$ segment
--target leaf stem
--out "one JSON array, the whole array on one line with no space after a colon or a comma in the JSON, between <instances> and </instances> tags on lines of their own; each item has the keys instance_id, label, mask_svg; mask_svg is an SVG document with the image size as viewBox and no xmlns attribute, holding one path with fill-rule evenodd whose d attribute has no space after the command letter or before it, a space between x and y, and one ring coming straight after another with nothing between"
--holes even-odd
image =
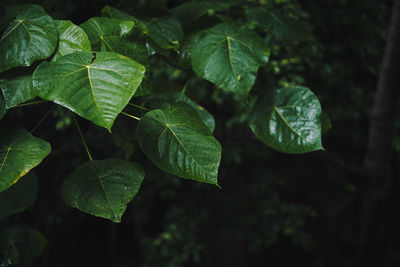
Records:
<instances>
[{"instance_id":1,"label":"leaf stem","mask_svg":"<svg viewBox=\"0 0 400 267\"><path fill-rule=\"evenodd\" d=\"M30 132L31 133L32 133L37 130L37 129L41 124L50 114L56 106L55 105L50 109L45 113L45 114L36 124L32 129Z\"/></svg>"},{"instance_id":2,"label":"leaf stem","mask_svg":"<svg viewBox=\"0 0 400 267\"><path fill-rule=\"evenodd\" d=\"M51 101L45 100L41 100L39 101L34 101L30 102L17 105L14 107L23 107L32 105L44 103L49 102Z\"/></svg>"},{"instance_id":3,"label":"leaf stem","mask_svg":"<svg viewBox=\"0 0 400 267\"><path fill-rule=\"evenodd\" d=\"M78 130L80 136L84 145L86 151L91 162L92 160L93 162L93 159L90 153L87 145L81 130L74 114L73 118L76 126Z\"/></svg>"},{"instance_id":4,"label":"leaf stem","mask_svg":"<svg viewBox=\"0 0 400 267\"><path fill-rule=\"evenodd\" d=\"M147 108L142 106L131 103L128 103L128 105L141 109L146 111L150 111L151 110Z\"/></svg>"},{"instance_id":5,"label":"leaf stem","mask_svg":"<svg viewBox=\"0 0 400 267\"><path fill-rule=\"evenodd\" d=\"M137 117L124 112L121 112L122 114L134 119L139 121L141 119Z\"/></svg>"}]
</instances>

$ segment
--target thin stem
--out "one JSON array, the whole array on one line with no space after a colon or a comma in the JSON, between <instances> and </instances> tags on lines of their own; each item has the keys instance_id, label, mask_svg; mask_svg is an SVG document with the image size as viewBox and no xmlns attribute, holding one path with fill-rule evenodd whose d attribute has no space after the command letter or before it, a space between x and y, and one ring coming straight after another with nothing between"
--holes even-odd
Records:
<instances>
[{"instance_id":1,"label":"thin stem","mask_svg":"<svg viewBox=\"0 0 400 267\"><path fill-rule=\"evenodd\" d=\"M141 109L146 111L150 111L151 110L147 108L142 106L131 103L128 103L128 105Z\"/></svg>"},{"instance_id":2,"label":"thin stem","mask_svg":"<svg viewBox=\"0 0 400 267\"><path fill-rule=\"evenodd\" d=\"M134 119L138 120L139 122L140 118L137 117L124 112L121 112L122 114Z\"/></svg>"},{"instance_id":3,"label":"thin stem","mask_svg":"<svg viewBox=\"0 0 400 267\"><path fill-rule=\"evenodd\" d=\"M81 130L75 116L73 116L74 121L77 128L80 136L84 145L86 151L91 162L92 161L93 161L92 157L90 153L87 145Z\"/></svg>"},{"instance_id":4,"label":"thin stem","mask_svg":"<svg viewBox=\"0 0 400 267\"><path fill-rule=\"evenodd\" d=\"M50 114L54 109L56 107L55 105L50 109L45 113L45 114L36 124L32 129L30 132L31 133L32 133L37 130L37 129L41 124Z\"/></svg>"},{"instance_id":5,"label":"thin stem","mask_svg":"<svg viewBox=\"0 0 400 267\"><path fill-rule=\"evenodd\" d=\"M23 107L32 105L44 103L49 102L51 101L45 100L41 100L39 101L34 101L30 102L17 105L14 107Z\"/></svg>"}]
</instances>

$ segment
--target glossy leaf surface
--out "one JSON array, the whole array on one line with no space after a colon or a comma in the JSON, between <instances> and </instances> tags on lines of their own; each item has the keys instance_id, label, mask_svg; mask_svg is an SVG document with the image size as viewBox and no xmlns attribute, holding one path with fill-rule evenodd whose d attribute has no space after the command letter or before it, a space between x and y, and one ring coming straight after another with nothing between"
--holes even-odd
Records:
<instances>
[{"instance_id":1,"label":"glossy leaf surface","mask_svg":"<svg viewBox=\"0 0 400 267\"><path fill-rule=\"evenodd\" d=\"M36 166L49 154L51 149L49 143L39 138L33 136L24 129L11 129L0 127L0 192L4 191L18 181L23 176Z\"/></svg>"},{"instance_id":2,"label":"glossy leaf surface","mask_svg":"<svg viewBox=\"0 0 400 267\"><path fill-rule=\"evenodd\" d=\"M8 216L22 211L32 206L35 202L37 195L38 187L38 183L36 175L31 170L25 177L9 188L6 191L0 192L0 220Z\"/></svg>"},{"instance_id":3,"label":"glossy leaf surface","mask_svg":"<svg viewBox=\"0 0 400 267\"><path fill-rule=\"evenodd\" d=\"M4 227L0 233L0 266L26 266L25 264L32 263L35 259L41 255L44 249L47 244L46 238L39 232L23 224L15 224Z\"/></svg>"},{"instance_id":4,"label":"glossy leaf surface","mask_svg":"<svg viewBox=\"0 0 400 267\"><path fill-rule=\"evenodd\" d=\"M199 117L205 125L209 128L210 132L213 132L215 127L215 120L213 116L206 110L201 106L189 98L189 97L182 93L164 93L162 94L153 94L145 97L145 101L144 105L152 109L165 108L172 104L176 104L181 102L189 104L196 112Z\"/></svg>"},{"instance_id":5,"label":"glossy leaf surface","mask_svg":"<svg viewBox=\"0 0 400 267\"><path fill-rule=\"evenodd\" d=\"M77 168L63 183L61 192L63 199L67 205L79 209L84 212L100 217L108 219L114 222L120 222L122 216L126 209L127 204L131 201L138 191L145 175L141 166L135 163L118 159L107 159L88 162Z\"/></svg>"},{"instance_id":6,"label":"glossy leaf surface","mask_svg":"<svg viewBox=\"0 0 400 267\"><path fill-rule=\"evenodd\" d=\"M193 69L199 77L210 81L226 91L234 93L246 98L254 83L256 78L258 68L266 64L268 60L269 51L264 41L255 33L243 27L239 28L229 24L220 24L200 34L192 47L192 52L191 56Z\"/></svg>"},{"instance_id":7,"label":"glossy leaf surface","mask_svg":"<svg viewBox=\"0 0 400 267\"><path fill-rule=\"evenodd\" d=\"M74 52L83 51L91 51L91 44L88 37L84 31L78 26L67 20L55 20L59 36L58 45L56 52L52 59L54 61L63 56Z\"/></svg>"},{"instance_id":8,"label":"glossy leaf surface","mask_svg":"<svg viewBox=\"0 0 400 267\"><path fill-rule=\"evenodd\" d=\"M28 71L18 70L19 71L8 72L3 75L0 75L0 88L3 93L6 106L7 109L11 108L19 104L27 101L32 99L36 97L38 93L33 89L32 78L32 71Z\"/></svg>"},{"instance_id":9,"label":"glossy leaf surface","mask_svg":"<svg viewBox=\"0 0 400 267\"><path fill-rule=\"evenodd\" d=\"M211 135L210 131L199 118L196 112L187 103L180 103L175 105L171 105L166 109L159 109L148 112L140 119L138 126L138 138L140 147L146 155L156 166L165 171L180 177L196 180L202 182L218 185L217 179L222 150L218 141Z\"/></svg>"},{"instance_id":10,"label":"glossy leaf surface","mask_svg":"<svg viewBox=\"0 0 400 267\"><path fill-rule=\"evenodd\" d=\"M39 96L45 99L53 101L71 110L98 125L106 128L111 132L111 127L114 121L117 116L127 104L135 92L141 82L145 72L145 68L135 61L127 57L111 52L76 52L60 58L55 62L43 62L35 71L33 77L34 88L40 92Z\"/></svg>"},{"instance_id":11,"label":"glossy leaf surface","mask_svg":"<svg viewBox=\"0 0 400 267\"><path fill-rule=\"evenodd\" d=\"M323 149L321 142L321 125L320 121L321 107L318 98L308 88L296 86L298 87L287 87L272 91L257 101L251 118L250 127L259 139L272 148L285 153L303 153Z\"/></svg>"},{"instance_id":12,"label":"glossy leaf surface","mask_svg":"<svg viewBox=\"0 0 400 267\"><path fill-rule=\"evenodd\" d=\"M14 15L14 18L2 34L0 38L0 72L19 66L29 66L37 60L49 58L54 51L57 45L58 34L55 24L52 18L46 14L40 6L36 5L19 5L7 9L8 12Z\"/></svg>"}]
</instances>

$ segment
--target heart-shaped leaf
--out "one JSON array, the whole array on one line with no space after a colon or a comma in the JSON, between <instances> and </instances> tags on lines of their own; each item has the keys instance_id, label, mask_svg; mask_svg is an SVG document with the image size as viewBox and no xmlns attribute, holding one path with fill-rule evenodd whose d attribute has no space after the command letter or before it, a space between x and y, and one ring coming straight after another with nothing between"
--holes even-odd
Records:
<instances>
[{"instance_id":1,"label":"heart-shaped leaf","mask_svg":"<svg viewBox=\"0 0 400 267\"><path fill-rule=\"evenodd\" d=\"M96 216L108 219L114 222L120 222L122 216L126 209L127 204L131 201L138 191L145 175L141 166L135 163L118 159L107 159L103 160L90 161L77 168L63 183L61 191L62 197L66 204L72 207L77 208L82 211Z\"/></svg>"},{"instance_id":2,"label":"heart-shaped leaf","mask_svg":"<svg viewBox=\"0 0 400 267\"><path fill-rule=\"evenodd\" d=\"M14 223L2 229L0 233L0 264L3 266L25 266L28 264L33 263L34 260L41 255L44 249L47 244L46 238L39 232L23 224Z\"/></svg>"},{"instance_id":3,"label":"heart-shaped leaf","mask_svg":"<svg viewBox=\"0 0 400 267\"><path fill-rule=\"evenodd\" d=\"M144 97L144 104L151 109L160 109L168 107L167 105L175 104L181 102L189 104L196 112L199 117L205 125L209 128L210 132L213 132L215 127L215 121L213 116L206 110L183 93L164 93L162 94L152 94L148 96Z\"/></svg>"},{"instance_id":4,"label":"heart-shaped leaf","mask_svg":"<svg viewBox=\"0 0 400 267\"><path fill-rule=\"evenodd\" d=\"M2 90L4 97L6 108L7 109L11 108L21 103L25 102L34 98L38 95L38 92L34 90L32 82L32 70L27 71L25 70L15 70L7 72L0 76L0 89Z\"/></svg>"},{"instance_id":5,"label":"heart-shaped leaf","mask_svg":"<svg viewBox=\"0 0 400 267\"><path fill-rule=\"evenodd\" d=\"M33 171L30 171L24 178L20 180L14 185L7 189L6 191L0 192L0 220L8 216L22 211L32 206L36 199L38 187L38 183L37 178Z\"/></svg>"},{"instance_id":6,"label":"heart-shaped leaf","mask_svg":"<svg viewBox=\"0 0 400 267\"><path fill-rule=\"evenodd\" d=\"M39 138L33 136L24 129L9 129L1 126L0 129L0 192L4 191L18 181L23 176L36 166L49 154L51 149L49 143Z\"/></svg>"},{"instance_id":7,"label":"heart-shaped leaf","mask_svg":"<svg viewBox=\"0 0 400 267\"><path fill-rule=\"evenodd\" d=\"M220 144L212 135L209 130L200 119L195 111L187 103L180 103L175 105L171 105L166 109L159 109L151 111L145 114L140 120L137 127L139 144L141 148L146 155L156 166L165 171L180 177L196 180L202 182L218 185L217 179L222 150Z\"/></svg>"},{"instance_id":8,"label":"heart-shaped leaf","mask_svg":"<svg viewBox=\"0 0 400 267\"><path fill-rule=\"evenodd\" d=\"M0 72L19 66L30 66L34 61L50 57L56 48L58 36L55 24L51 17L47 15L41 7L37 5L19 5L7 9L7 13L12 13L14 18L0 37Z\"/></svg>"},{"instance_id":9,"label":"heart-shaped leaf","mask_svg":"<svg viewBox=\"0 0 400 267\"><path fill-rule=\"evenodd\" d=\"M43 62L35 71L33 77L33 84L35 89L39 91L39 96L45 99L53 101L68 108L83 117L93 122L98 125L107 128L111 133L111 127L114 121L117 116L127 104L135 92L141 82L145 72L145 67L130 58L111 52L76 52L59 58L57 61L51 63L47 62Z\"/></svg>"},{"instance_id":10,"label":"heart-shaped leaf","mask_svg":"<svg viewBox=\"0 0 400 267\"><path fill-rule=\"evenodd\" d=\"M74 52L83 51L91 51L91 44L88 37L83 29L78 26L67 20L55 20L59 36L58 41L58 46L55 54L52 59L52 62L63 56Z\"/></svg>"},{"instance_id":11,"label":"heart-shaped leaf","mask_svg":"<svg viewBox=\"0 0 400 267\"><path fill-rule=\"evenodd\" d=\"M267 145L279 151L287 153L303 153L323 149L321 142L321 125L320 121L321 107L318 98L308 88L298 86L294 87L288 87L268 92L268 94L257 101L251 119L250 126L255 135Z\"/></svg>"},{"instance_id":12,"label":"heart-shaped leaf","mask_svg":"<svg viewBox=\"0 0 400 267\"><path fill-rule=\"evenodd\" d=\"M255 32L251 31L244 27L238 28L230 24L220 24L200 34L191 49L192 68L198 76L211 82L228 92L232 92L246 98L254 83L256 78L258 68L266 64L269 56L269 51L264 41Z\"/></svg>"}]
</instances>

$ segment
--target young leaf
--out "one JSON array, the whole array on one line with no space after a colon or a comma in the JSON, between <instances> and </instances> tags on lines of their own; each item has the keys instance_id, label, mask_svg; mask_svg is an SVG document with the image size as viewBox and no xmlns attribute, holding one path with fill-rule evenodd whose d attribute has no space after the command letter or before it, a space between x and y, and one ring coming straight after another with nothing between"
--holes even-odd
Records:
<instances>
[{"instance_id":1,"label":"young leaf","mask_svg":"<svg viewBox=\"0 0 400 267\"><path fill-rule=\"evenodd\" d=\"M183 102L189 104L196 112L199 117L205 125L209 128L210 132L213 132L215 127L215 121L213 116L206 110L201 106L192 100L183 93L165 93L161 94L154 94L144 97L144 104L151 109L160 109L168 107L168 105L175 104Z\"/></svg>"},{"instance_id":2,"label":"young leaf","mask_svg":"<svg viewBox=\"0 0 400 267\"><path fill-rule=\"evenodd\" d=\"M191 56L193 69L198 76L202 78L210 81L228 92L232 92L246 98L254 83L256 78L258 68L266 64L268 60L269 53L265 43L257 34L243 27L239 28L229 24L220 24L200 34L192 47L192 52Z\"/></svg>"},{"instance_id":3,"label":"young leaf","mask_svg":"<svg viewBox=\"0 0 400 267\"><path fill-rule=\"evenodd\" d=\"M159 109L151 111L145 114L140 120L137 127L139 144L141 148L146 155L156 166L165 171L180 177L196 180L202 182L218 185L217 179L222 150L220 144L212 135L208 129L199 118L196 112L187 103L180 103L175 105L170 105L168 109Z\"/></svg>"},{"instance_id":4,"label":"young leaf","mask_svg":"<svg viewBox=\"0 0 400 267\"><path fill-rule=\"evenodd\" d=\"M32 135L24 129L9 129L4 127L0 127L0 192L4 191L18 181L23 176L36 166L49 154L51 149L49 143Z\"/></svg>"},{"instance_id":5,"label":"young leaf","mask_svg":"<svg viewBox=\"0 0 400 267\"><path fill-rule=\"evenodd\" d=\"M62 197L66 204L70 206L92 215L108 219L114 222L120 222L127 205L137 193L144 178L144 172L141 166L135 163L118 159L108 159L104 160L90 161L77 168L64 182L62 186L61 193Z\"/></svg>"},{"instance_id":6,"label":"young leaf","mask_svg":"<svg viewBox=\"0 0 400 267\"><path fill-rule=\"evenodd\" d=\"M111 127L114 121L117 116L127 104L135 92L141 82L145 72L145 67L130 58L111 52L76 52L60 58L56 61L51 63L47 62L43 62L36 70L33 75L33 84L35 89L39 91L39 96L45 99L53 101L67 108L98 125L107 128L111 133Z\"/></svg>"},{"instance_id":7,"label":"young leaf","mask_svg":"<svg viewBox=\"0 0 400 267\"><path fill-rule=\"evenodd\" d=\"M63 56L74 52L83 51L91 51L91 44L88 37L84 31L78 26L67 20L55 20L59 36L58 45L56 52L51 61L55 61L59 58Z\"/></svg>"},{"instance_id":8,"label":"young leaf","mask_svg":"<svg viewBox=\"0 0 400 267\"><path fill-rule=\"evenodd\" d=\"M250 122L250 126L255 135L267 145L276 150L287 153L303 153L323 149L321 142L321 125L320 121L321 107L318 98L308 88L297 86L295 87L288 87L268 92L268 94L257 101Z\"/></svg>"},{"instance_id":9,"label":"young leaf","mask_svg":"<svg viewBox=\"0 0 400 267\"><path fill-rule=\"evenodd\" d=\"M58 36L56 27L52 18L46 14L40 6L36 5L19 5L7 9L7 11L13 14L14 18L0 37L0 72L19 66L30 66L34 61L50 57L57 45Z\"/></svg>"},{"instance_id":10,"label":"young leaf","mask_svg":"<svg viewBox=\"0 0 400 267\"><path fill-rule=\"evenodd\" d=\"M11 108L21 103L25 102L34 98L38 95L38 92L33 89L32 78L32 70L26 71L17 70L19 71L12 70L14 71L8 72L0 76L0 88L3 93L6 106L7 109Z\"/></svg>"},{"instance_id":11,"label":"young leaf","mask_svg":"<svg viewBox=\"0 0 400 267\"><path fill-rule=\"evenodd\" d=\"M39 232L23 224L13 224L4 228L0 233L0 264L4 266L26 266L25 264L31 263L38 257L42 254L44 249L47 244L46 238Z\"/></svg>"},{"instance_id":12,"label":"young leaf","mask_svg":"<svg viewBox=\"0 0 400 267\"><path fill-rule=\"evenodd\" d=\"M131 19L131 21L102 17L96 17L90 19L81 25L81 28L86 32L95 51L110 51L118 53L133 59L145 66L149 66L146 44L144 39L138 39L129 38L135 24Z\"/></svg>"},{"instance_id":13,"label":"young leaf","mask_svg":"<svg viewBox=\"0 0 400 267\"><path fill-rule=\"evenodd\" d=\"M6 190L7 191L0 192L0 220L1 220L8 216L22 211L30 207L35 203L38 189L38 183L36 175L31 171L24 178L20 180L14 185Z\"/></svg>"}]
</instances>

